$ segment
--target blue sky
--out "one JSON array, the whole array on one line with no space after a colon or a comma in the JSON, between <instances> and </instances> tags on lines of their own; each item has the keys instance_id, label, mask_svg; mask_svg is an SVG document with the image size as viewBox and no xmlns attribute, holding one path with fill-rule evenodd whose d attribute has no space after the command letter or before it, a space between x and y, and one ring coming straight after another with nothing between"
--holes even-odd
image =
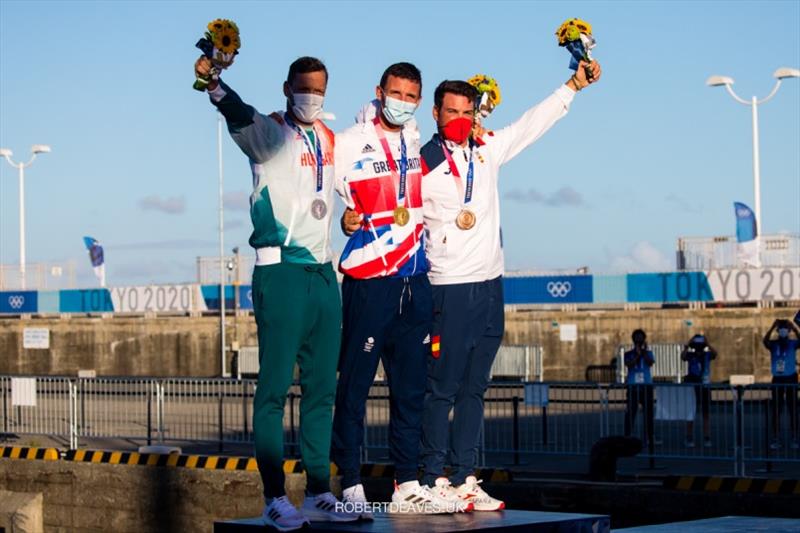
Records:
<instances>
[{"instance_id":1,"label":"blue sky","mask_svg":"<svg viewBox=\"0 0 800 533\"><path fill-rule=\"evenodd\" d=\"M236 63L223 78L262 113L285 107L281 87L289 63L299 55L319 55L331 70L326 109L336 114L335 132L349 126L358 107L371 98L383 68L396 61L413 61L423 71L423 101L417 116L425 138L434 131L430 111L433 90L441 79L465 78L482 71L498 79L505 99L486 124L502 128L569 78L568 54L557 46L553 33L564 19L577 15L593 24L598 43L595 54L605 70L602 82L577 95L570 114L540 141L502 169L500 183L507 269L556 269L589 266L594 273L672 268L677 236L731 235L735 228L732 201L753 202L750 109L703 83L711 73L732 76L740 97L765 96L773 86L772 72L781 65L800 69L800 1L725 2L105 2L21 2L2 0L0 4L0 146L12 149L19 161L34 143L51 144L53 152L39 158L26 172L27 255L30 262L76 260L81 286L94 283L81 236L92 235L104 244L110 285L194 281L196 256L217 254L217 203L216 116L206 97L192 90L192 65L199 52L193 46L208 21L221 16L238 22L244 44ZM800 232L800 80L786 80L776 98L760 108L763 230ZM245 205L251 181L246 159L226 136L224 143L227 245L247 247L249 220ZM16 171L0 160L0 263L18 262L18 191ZM335 229L334 246L340 250L344 240Z\"/></svg>"}]
</instances>

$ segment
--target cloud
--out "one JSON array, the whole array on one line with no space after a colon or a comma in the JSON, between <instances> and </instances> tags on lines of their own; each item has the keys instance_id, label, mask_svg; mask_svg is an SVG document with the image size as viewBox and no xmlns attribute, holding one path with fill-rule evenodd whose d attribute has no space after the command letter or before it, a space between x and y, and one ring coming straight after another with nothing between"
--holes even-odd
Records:
<instances>
[{"instance_id":1,"label":"cloud","mask_svg":"<svg viewBox=\"0 0 800 533\"><path fill-rule=\"evenodd\" d=\"M174 215L181 214L185 211L185 201L184 197L171 197L162 199L157 195L152 195L142 198L139 202L139 208L145 211L152 210Z\"/></svg>"},{"instance_id":2,"label":"cloud","mask_svg":"<svg viewBox=\"0 0 800 533\"><path fill-rule=\"evenodd\" d=\"M224 192L223 199L223 204L226 209L237 211L250 211L250 195L243 191Z\"/></svg>"},{"instance_id":3,"label":"cloud","mask_svg":"<svg viewBox=\"0 0 800 533\"><path fill-rule=\"evenodd\" d=\"M570 186L565 186L546 196L535 189L531 188L526 191L515 189L506 193L505 198L522 203L531 203L540 204L552 207L579 207L585 205L582 195Z\"/></svg>"},{"instance_id":4,"label":"cloud","mask_svg":"<svg viewBox=\"0 0 800 533\"><path fill-rule=\"evenodd\" d=\"M700 213L700 207L695 205L690 204L688 201L678 196L673 193L671 193L665 197L664 200L673 207L679 212L688 213Z\"/></svg>"},{"instance_id":5,"label":"cloud","mask_svg":"<svg viewBox=\"0 0 800 533\"><path fill-rule=\"evenodd\" d=\"M611 272L660 272L674 270L675 265L668 259L669 258L648 241L641 241L634 244L628 254L611 258L609 265Z\"/></svg>"}]
</instances>

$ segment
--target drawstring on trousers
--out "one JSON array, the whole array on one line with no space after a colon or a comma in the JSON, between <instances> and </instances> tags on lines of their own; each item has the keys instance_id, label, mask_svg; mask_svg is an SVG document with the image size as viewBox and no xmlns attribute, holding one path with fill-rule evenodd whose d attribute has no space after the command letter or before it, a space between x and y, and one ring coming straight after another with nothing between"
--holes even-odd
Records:
<instances>
[{"instance_id":1,"label":"drawstring on trousers","mask_svg":"<svg viewBox=\"0 0 800 533\"><path fill-rule=\"evenodd\" d=\"M412 300L412 290L409 281L410 278L404 276L403 281L404 284L401 292L399 306L399 314L403 315L402 314L403 308L403 298L407 289L408 293L408 301L411 302Z\"/></svg>"}]
</instances>

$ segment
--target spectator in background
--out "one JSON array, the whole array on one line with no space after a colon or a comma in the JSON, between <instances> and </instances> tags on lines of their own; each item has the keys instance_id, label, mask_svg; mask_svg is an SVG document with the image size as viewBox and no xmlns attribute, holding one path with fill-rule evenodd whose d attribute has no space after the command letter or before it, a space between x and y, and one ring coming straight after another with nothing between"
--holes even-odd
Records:
<instances>
[{"instance_id":1,"label":"spectator in background","mask_svg":"<svg viewBox=\"0 0 800 533\"><path fill-rule=\"evenodd\" d=\"M711 398L711 391L709 387L711 380L711 361L717 357L717 352L707 341L706 337L702 334L693 336L685 346L681 354L681 359L688 362L688 373L684 378L684 382L694 384L696 403L696 409L702 413L704 446L711 447L710 430L710 419L709 414ZM686 447L694 447L694 422L690 420L687 424L686 441Z\"/></svg>"},{"instance_id":2,"label":"spectator in background","mask_svg":"<svg viewBox=\"0 0 800 533\"><path fill-rule=\"evenodd\" d=\"M780 420L784 404L787 405L792 436L791 447L795 449L799 447L797 428L797 388L798 380L796 352L800 346L800 332L797 327L788 320L782 319L776 319L763 339L764 346L770 351L773 389L772 393L773 437L770 447L774 449L780 448L779 434L780 428ZM772 335L776 329L778 334L777 339L773 339ZM793 331L795 339L789 337Z\"/></svg>"},{"instance_id":3,"label":"spectator in background","mask_svg":"<svg viewBox=\"0 0 800 533\"><path fill-rule=\"evenodd\" d=\"M624 362L627 368L627 403L625 421L625 435L630 437L639 405L643 406L644 414L644 428L647 442L653 443L654 423L654 399L652 381L651 368L655 362L654 354L647 348L645 331L638 329L632 333L633 349L624 354Z\"/></svg>"}]
</instances>

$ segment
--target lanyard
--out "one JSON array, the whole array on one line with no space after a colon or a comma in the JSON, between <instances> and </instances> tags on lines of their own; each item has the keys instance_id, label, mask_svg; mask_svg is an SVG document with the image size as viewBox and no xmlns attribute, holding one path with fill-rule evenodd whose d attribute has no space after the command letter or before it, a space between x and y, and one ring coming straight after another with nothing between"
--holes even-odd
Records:
<instances>
[{"instance_id":1,"label":"lanyard","mask_svg":"<svg viewBox=\"0 0 800 533\"><path fill-rule=\"evenodd\" d=\"M321 145L318 133L314 130L315 136L315 146L313 150L310 141L306 133L293 122L287 112L284 116L288 125L294 129L303 140L305 145L312 157L314 157L316 165L316 192L319 193L323 190L323 161Z\"/></svg>"},{"instance_id":2,"label":"lanyard","mask_svg":"<svg viewBox=\"0 0 800 533\"><path fill-rule=\"evenodd\" d=\"M439 142L452 173L456 180L457 186L459 190L459 195L464 195L463 206L471 203L473 191L474 173L473 151L470 147L470 153L466 183L466 190L464 193L464 186L460 180L460 175L450 152L446 147L441 138Z\"/></svg>"},{"instance_id":3,"label":"lanyard","mask_svg":"<svg viewBox=\"0 0 800 533\"><path fill-rule=\"evenodd\" d=\"M406 146L403 134L401 129L400 134L400 147L401 155L400 159L399 180L397 198L397 205L405 205L406 187L406 179L408 166ZM398 169L382 127L380 125L380 120L377 116L373 121L374 126L384 152L387 159L387 163L392 173L393 178L398 175Z\"/></svg>"}]
</instances>

